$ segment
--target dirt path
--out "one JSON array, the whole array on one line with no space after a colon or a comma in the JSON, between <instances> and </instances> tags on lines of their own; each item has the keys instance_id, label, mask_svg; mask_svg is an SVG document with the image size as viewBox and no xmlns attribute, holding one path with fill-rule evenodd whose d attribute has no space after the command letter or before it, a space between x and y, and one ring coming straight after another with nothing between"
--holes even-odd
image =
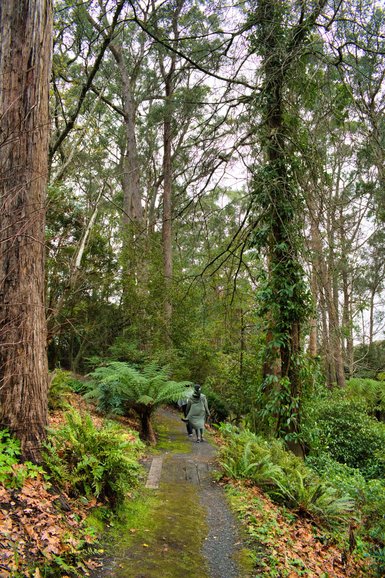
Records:
<instances>
[{"instance_id":1,"label":"dirt path","mask_svg":"<svg viewBox=\"0 0 385 578\"><path fill-rule=\"evenodd\" d=\"M102 568L93 574L93 578L109 577L114 578L211 578L246 578L250 575L240 564L242 545L236 523L227 503L222 489L212 478L216 452L215 447L210 442L196 443L187 437L185 428L177 412L163 411L157 415L161 433L158 454L149 458L147 464L148 471L147 486L143 493L143 499L129 518L125 527L120 527L108 537L107 557Z\"/></svg>"}]
</instances>

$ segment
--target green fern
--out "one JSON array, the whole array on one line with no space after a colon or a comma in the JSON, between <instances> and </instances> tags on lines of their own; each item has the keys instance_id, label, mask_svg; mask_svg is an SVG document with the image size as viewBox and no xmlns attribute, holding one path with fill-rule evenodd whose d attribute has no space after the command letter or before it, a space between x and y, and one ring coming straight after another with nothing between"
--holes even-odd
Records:
<instances>
[{"instance_id":1,"label":"green fern","mask_svg":"<svg viewBox=\"0 0 385 578\"><path fill-rule=\"evenodd\" d=\"M141 423L141 437L146 441L155 442L155 436L151 421L152 415L159 406L175 401L184 396L186 385L190 385L190 382L177 382L170 380L167 368L161 368L155 364L149 364L140 371L123 362L112 362L107 365L98 368L90 374L91 380L91 389L85 396L96 400L100 410L108 414L126 415L130 410L134 410L139 416Z\"/></svg>"},{"instance_id":2,"label":"green fern","mask_svg":"<svg viewBox=\"0 0 385 578\"><path fill-rule=\"evenodd\" d=\"M20 488L27 478L35 478L44 473L42 468L28 461L20 464L21 449L19 440L12 436L9 431L4 429L5 430L0 430L0 484L10 488Z\"/></svg>"},{"instance_id":3,"label":"green fern","mask_svg":"<svg viewBox=\"0 0 385 578\"><path fill-rule=\"evenodd\" d=\"M328 524L333 524L343 521L352 509L354 502L350 497L342 496L338 490L320 478L314 473L297 457L284 449L282 443L277 440L266 440L246 430L242 431L227 424L219 428L226 444L221 449L221 456L220 461L223 471L230 477L237 479L241 478L248 479L260 487L274 500L294 510L299 514L308 516Z\"/></svg>"},{"instance_id":4,"label":"green fern","mask_svg":"<svg viewBox=\"0 0 385 578\"><path fill-rule=\"evenodd\" d=\"M95 427L90 416L86 414L82 415L73 410L66 415L66 424L56 431L51 431L44 455L46 464L53 482L60 487L64 488L68 493L76 495L84 495L89 498L95 497L102 500L108 500L114 508L123 502L128 491L137 484L142 471L138 461L143 445L139 440L135 441L129 439L120 426L112 422L107 422L100 428Z\"/></svg>"},{"instance_id":5,"label":"green fern","mask_svg":"<svg viewBox=\"0 0 385 578\"><path fill-rule=\"evenodd\" d=\"M325 523L330 524L343 522L354 507L354 501L349 497L345 496L341 496L337 489L333 487L321 480L310 471L304 473L298 470L293 470L291 478L285 477L275 480L275 488L270 491L270 496L277 501L281 501L287 506L295 510L300 514L321 520Z\"/></svg>"}]
</instances>

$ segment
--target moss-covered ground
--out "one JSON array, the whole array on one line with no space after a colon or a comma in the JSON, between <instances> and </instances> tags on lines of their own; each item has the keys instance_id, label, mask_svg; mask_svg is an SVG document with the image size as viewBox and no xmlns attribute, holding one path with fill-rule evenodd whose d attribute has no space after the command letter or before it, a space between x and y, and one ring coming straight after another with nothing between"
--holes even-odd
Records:
<instances>
[{"instance_id":1,"label":"moss-covered ground","mask_svg":"<svg viewBox=\"0 0 385 578\"><path fill-rule=\"evenodd\" d=\"M202 544L207 532L204 509L199 505L198 487L186 482L179 481L172 483L160 483L159 489L155 490L142 489L139 495L132 499L125 510L107 533L104 545L106 557L102 569L94 574L95 578L107 575L113 578L176 578L181 577L208 578L206 562L202 554ZM186 454L191 452L191 441L185 436L174 435L175 421L163 414L158 416L156 426L158 442L151 454Z\"/></svg>"},{"instance_id":2,"label":"moss-covered ground","mask_svg":"<svg viewBox=\"0 0 385 578\"><path fill-rule=\"evenodd\" d=\"M104 545L105 555L102 568L92 574L92 578L178 578L196 578L225 577L223 568L230 568L225 578L247 578L252 576L253 558L249 551L239 545L230 525L225 526L231 514L223 514L227 504L219 487L212 487L212 461L215 451L210 444L196 444L188 437L184 425L179 422L179 415L171 412L161 412L156 417L157 445L148 454L148 464L155 455L163 455L163 464L161 480L158 489L141 488L137 496L131 499L124 512L107 533ZM218 536L222 544L225 532L228 546L217 547ZM206 496L202 502L202 490Z\"/></svg>"}]
</instances>

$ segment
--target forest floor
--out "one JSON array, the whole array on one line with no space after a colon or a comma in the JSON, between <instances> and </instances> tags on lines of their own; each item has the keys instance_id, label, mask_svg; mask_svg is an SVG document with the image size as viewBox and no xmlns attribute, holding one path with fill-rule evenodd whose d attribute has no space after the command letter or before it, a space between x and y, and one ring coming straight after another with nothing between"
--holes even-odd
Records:
<instances>
[{"instance_id":1,"label":"forest floor","mask_svg":"<svg viewBox=\"0 0 385 578\"><path fill-rule=\"evenodd\" d=\"M0 483L0 578L26 577L39 578L45 574L37 568L32 573L28 569L34 562L48 562L55 557L56 564L63 554L76 550L80 542L90 544L90 557L81 561L78 567L81 575L97 578L180 578L250 578L256 576L267 578L293 578L301 576L327 578L370 577L370 570L336 547L327 532L273 504L258 488L229 480L215 481L217 442L213 433L203 444L194 443L187 435L179 414L173 410L161 410L156 416L158 439L157 447L150 450L144 462L147 474L137 497L132 498L125 519L110 524L99 543L95 543L95 536L83 532L79 539L67 537L80 535L82 522L97 504L93 502L81 503L47 489L41 477L26 482L20 490L7 489ZM58 413L51 417L51 425L58 425L64 417ZM73 405L86 409L80 397ZM72 573L63 566L62 578ZM103 419L95 413L92 418L97 422ZM131 421L126 424L132 428L136 423Z\"/></svg>"},{"instance_id":2,"label":"forest floor","mask_svg":"<svg viewBox=\"0 0 385 578\"><path fill-rule=\"evenodd\" d=\"M181 422L179 413L171 410L163 410L157 413L157 426L159 437L156 453L147 458L148 477L146 487L141 496L139 515L134 504L124 532L115 528L107 535L104 547L107 555L102 566L95 572L91 574L92 578L101 578L107 576L114 578L183 578L187 576L194 578L246 578L251 575L243 563L243 545L238 525L226 499L223 489L213 478L212 473L215 468L216 447L209 442L197 443L187 436L185 425Z\"/></svg>"},{"instance_id":3,"label":"forest floor","mask_svg":"<svg viewBox=\"0 0 385 578\"><path fill-rule=\"evenodd\" d=\"M214 433L209 436L209 443L198 444L188 438L179 414L171 409L157 413L158 444L154 454L147 457L147 487L141 495L139 506L134 504L124 532L121 527L112 529L106 537L105 549L108 553L101 568L91 574L92 578L108 577L113 578L183 578L187 575L193 578L252 578L257 576L265 578L293 578L302 576L326 578L367 577L371 575L369 569L351 555L339 549L331 535L308 520L296 516L272 503L259 489L246 483L224 480L217 482L215 477L218 442Z\"/></svg>"}]
</instances>

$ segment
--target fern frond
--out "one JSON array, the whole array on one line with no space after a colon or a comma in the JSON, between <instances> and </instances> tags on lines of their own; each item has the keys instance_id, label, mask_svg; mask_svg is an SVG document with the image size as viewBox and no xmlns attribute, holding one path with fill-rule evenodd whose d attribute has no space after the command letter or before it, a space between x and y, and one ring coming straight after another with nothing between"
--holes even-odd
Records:
<instances>
[{"instance_id":1,"label":"fern frond","mask_svg":"<svg viewBox=\"0 0 385 578\"><path fill-rule=\"evenodd\" d=\"M177 382L169 380L167 368L162 368L153 363L146 365L141 372L124 362L113 362L98 368L90 374L92 380L91 389L87 396L96 400L101 410L107 413L111 412L123 415L129 407L133 407L137 404L152 406L154 409L160 405L176 401L184 395L186 385L190 385L190 382Z\"/></svg>"}]
</instances>

